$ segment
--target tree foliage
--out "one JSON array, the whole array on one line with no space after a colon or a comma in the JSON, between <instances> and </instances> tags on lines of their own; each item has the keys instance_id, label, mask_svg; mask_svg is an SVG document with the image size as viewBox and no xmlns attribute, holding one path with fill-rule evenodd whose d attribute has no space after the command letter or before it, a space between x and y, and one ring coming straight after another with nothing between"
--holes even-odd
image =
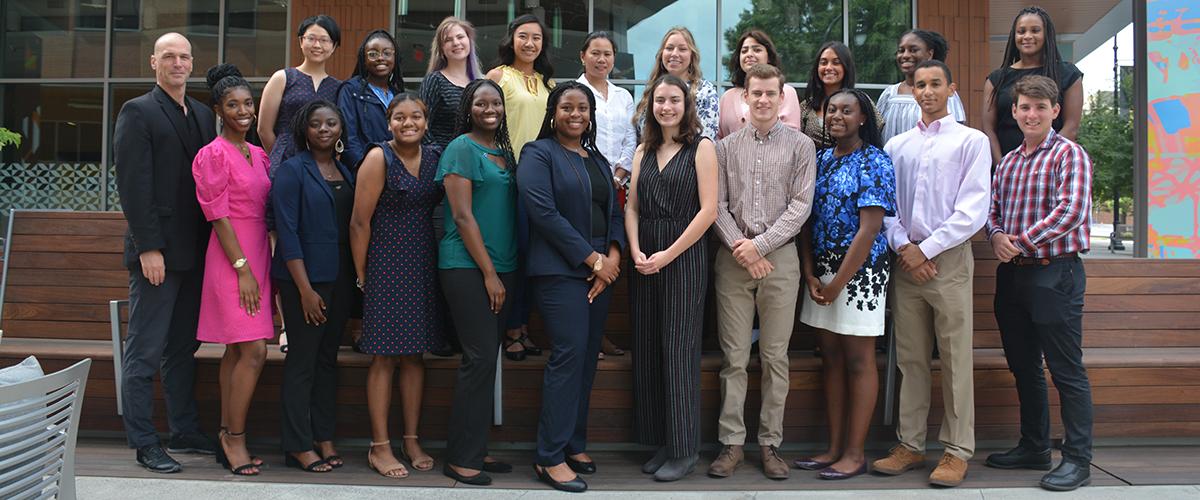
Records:
<instances>
[{"instance_id":1,"label":"tree foliage","mask_svg":"<svg viewBox=\"0 0 1200 500\"><path fill-rule=\"evenodd\" d=\"M1088 153L1093 163L1093 199L1097 201L1103 200L1108 201L1132 195L1134 162L1132 141L1133 137L1133 113L1128 110L1118 110L1112 101L1111 94L1096 93L1089 97L1089 109L1082 115L1078 136L1078 141Z\"/></svg>"},{"instance_id":2,"label":"tree foliage","mask_svg":"<svg viewBox=\"0 0 1200 500\"><path fill-rule=\"evenodd\" d=\"M21 142L22 137L19 133L13 132L3 127L0 127L0 151L9 146L19 147Z\"/></svg>"}]
</instances>

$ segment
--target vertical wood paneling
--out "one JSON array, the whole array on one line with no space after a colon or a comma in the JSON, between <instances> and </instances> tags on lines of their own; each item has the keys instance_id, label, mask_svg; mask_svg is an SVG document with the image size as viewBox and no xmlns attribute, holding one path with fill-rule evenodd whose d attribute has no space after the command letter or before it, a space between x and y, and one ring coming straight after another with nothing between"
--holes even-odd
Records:
<instances>
[{"instance_id":1,"label":"vertical wood paneling","mask_svg":"<svg viewBox=\"0 0 1200 500\"><path fill-rule=\"evenodd\" d=\"M328 74L344 80L350 77L355 65L356 52L364 37L370 32L376 29L388 29L391 23L388 18L390 11L390 0L365 0L343 1L319 0L293 0L292 5L290 25L292 30L306 17L319 14L329 15L337 21L341 32L341 45L335 52L327 66ZM296 38L292 38L289 43L297 44L292 49L290 65L299 65L302 59Z\"/></svg>"},{"instance_id":2,"label":"vertical wood paneling","mask_svg":"<svg viewBox=\"0 0 1200 500\"><path fill-rule=\"evenodd\" d=\"M987 17L989 10L989 0L919 0L917 4L917 28L939 31L947 38L950 48L947 64L951 68L967 113L969 126L980 129L983 100L983 84L990 69L988 60Z\"/></svg>"}]
</instances>

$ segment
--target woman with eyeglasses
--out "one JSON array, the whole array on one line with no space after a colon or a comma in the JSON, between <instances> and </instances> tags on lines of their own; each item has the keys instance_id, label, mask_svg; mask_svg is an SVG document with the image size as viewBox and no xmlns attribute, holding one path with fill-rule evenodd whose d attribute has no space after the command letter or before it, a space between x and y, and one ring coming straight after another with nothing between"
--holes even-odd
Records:
<instances>
[{"instance_id":1,"label":"woman with eyeglasses","mask_svg":"<svg viewBox=\"0 0 1200 500\"><path fill-rule=\"evenodd\" d=\"M345 131L347 138L340 161L356 173L369 145L391 139L386 111L394 96L404 92L400 58L394 38L386 30L375 30L368 34L358 49L355 69L352 77L342 84L338 92L337 104L345 118Z\"/></svg>"},{"instance_id":2,"label":"woman with eyeglasses","mask_svg":"<svg viewBox=\"0 0 1200 500\"><path fill-rule=\"evenodd\" d=\"M299 25L297 34L304 59L299 66L280 70L274 73L262 91L257 130L264 149L268 151L272 173L285 161L296 153L296 148L288 129L296 112L310 102L320 100L336 101L341 81L327 73L326 63L340 44L340 29L332 17L325 15L306 17ZM341 153L345 146L340 140L335 146L335 152Z\"/></svg>"}]
</instances>

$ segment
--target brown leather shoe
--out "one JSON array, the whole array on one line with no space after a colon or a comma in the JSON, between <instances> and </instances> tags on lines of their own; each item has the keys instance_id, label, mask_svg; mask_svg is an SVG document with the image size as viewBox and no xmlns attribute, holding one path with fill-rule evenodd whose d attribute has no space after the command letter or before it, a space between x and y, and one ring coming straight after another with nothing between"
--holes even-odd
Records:
<instances>
[{"instance_id":1,"label":"brown leather shoe","mask_svg":"<svg viewBox=\"0 0 1200 500\"><path fill-rule=\"evenodd\" d=\"M777 480L784 480L788 478L790 469L786 462L779 454L778 448L773 445L768 446L760 446L762 458L763 473L767 478Z\"/></svg>"},{"instance_id":2,"label":"brown leather shoe","mask_svg":"<svg viewBox=\"0 0 1200 500\"><path fill-rule=\"evenodd\" d=\"M898 444L890 450L889 456L875 461L872 465L872 469L876 472L888 475L898 475L912 469L924 467L925 463L925 455L914 452L910 450L902 444Z\"/></svg>"},{"instance_id":3,"label":"brown leather shoe","mask_svg":"<svg viewBox=\"0 0 1200 500\"><path fill-rule=\"evenodd\" d=\"M731 476L738 467L743 463L744 457L743 447L740 445L725 445L716 459L712 463L708 471L708 476L716 478L723 478Z\"/></svg>"},{"instance_id":4,"label":"brown leather shoe","mask_svg":"<svg viewBox=\"0 0 1200 500\"><path fill-rule=\"evenodd\" d=\"M929 482L934 485L948 487L954 487L960 485L966 476L968 467L968 463L962 459L949 453L944 453L938 465L932 472L929 477Z\"/></svg>"}]
</instances>

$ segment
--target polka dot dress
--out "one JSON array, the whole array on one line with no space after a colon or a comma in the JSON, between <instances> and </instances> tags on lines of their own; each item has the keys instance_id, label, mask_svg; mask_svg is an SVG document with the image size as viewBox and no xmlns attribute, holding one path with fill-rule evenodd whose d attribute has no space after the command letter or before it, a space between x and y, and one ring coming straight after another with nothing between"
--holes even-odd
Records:
<instances>
[{"instance_id":1,"label":"polka dot dress","mask_svg":"<svg viewBox=\"0 0 1200 500\"><path fill-rule=\"evenodd\" d=\"M371 236L367 257L364 302L363 333L358 346L362 352L375 355L406 355L423 353L440 343L441 327L437 310L436 245L431 213L443 197L442 187L433 181L442 149L432 145L422 146L422 157L418 177L413 177L385 142L371 146L380 147L386 159L386 185L379 198L371 224Z\"/></svg>"}]
</instances>

